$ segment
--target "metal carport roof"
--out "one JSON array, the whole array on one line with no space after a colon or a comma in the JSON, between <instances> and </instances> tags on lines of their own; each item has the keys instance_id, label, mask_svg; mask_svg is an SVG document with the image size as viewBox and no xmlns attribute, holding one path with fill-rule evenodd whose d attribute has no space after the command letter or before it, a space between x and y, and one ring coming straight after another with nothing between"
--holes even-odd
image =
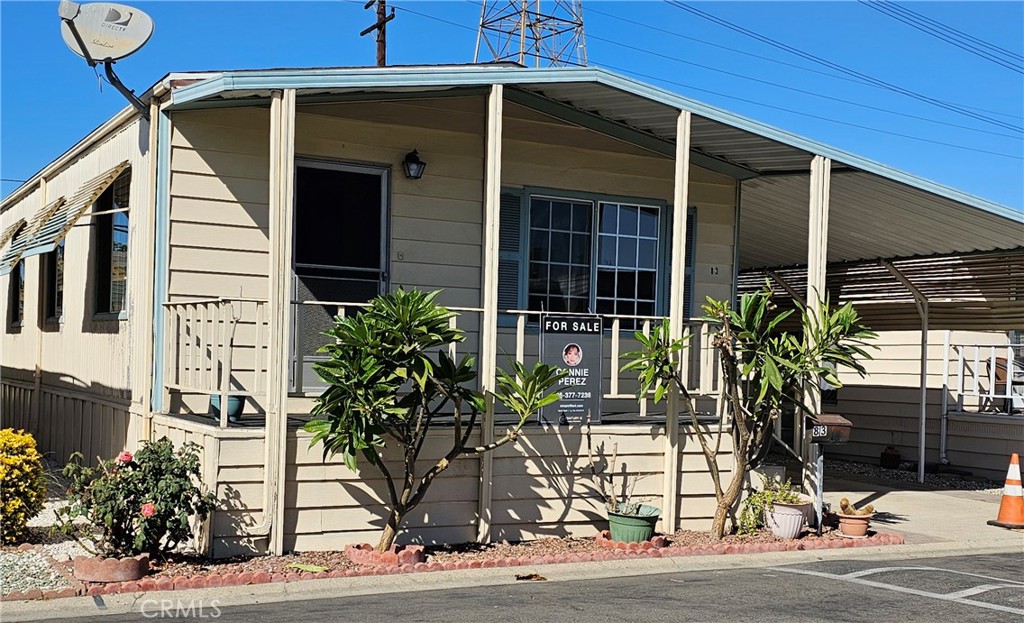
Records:
<instances>
[{"instance_id":1,"label":"metal carport roof","mask_svg":"<svg viewBox=\"0 0 1024 623\"><path fill-rule=\"evenodd\" d=\"M805 263L806 259L809 162L815 154L833 159L828 259L832 262L933 254L949 254L1016 248L1024 242L1024 213L956 190L639 81L597 68L524 68L505 65L452 66L249 70L205 73L196 82L179 81L171 99L174 107L199 107L216 102L240 104L281 88L295 88L301 105L303 98L373 93L442 92L453 89L504 84L612 122L645 138L668 145L674 142L677 112L684 109L694 114L691 137L694 161L704 167L721 163L741 181L740 269Z\"/></svg>"}]
</instances>

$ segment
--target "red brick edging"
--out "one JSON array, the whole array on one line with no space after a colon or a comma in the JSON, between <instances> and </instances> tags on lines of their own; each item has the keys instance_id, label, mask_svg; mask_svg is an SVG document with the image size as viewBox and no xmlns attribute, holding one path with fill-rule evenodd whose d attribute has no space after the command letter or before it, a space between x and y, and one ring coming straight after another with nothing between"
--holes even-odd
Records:
<instances>
[{"instance_id":1,"label":"red brick edging","mask_svg":"<svg viewBox=\"0 0 1024 623\"><path fill-rule=\"evenodd\" d=\"M392 545L388 552L379 553L369 544L348 545L345 549L345 553L353 563L363 565L392 567L425 562L425 547L420 545L408 545L404 546Z\"/></svg>"},{"instance_id":2,"label":"red brick edging","mask_svg":"<svg viewBox=\"0 0 1024 623\"><path fill-rule=\"evenodd\" d=\"M758 543L720 544L680 547L655 547L627 549L601 544L609 550L602 552L466 561L404 563L400 565L367 567L359 570L353 569L314 573L308 572L280 573L254 572L211 574L204 576L142 579L138 581L104 584L92 584L87 587L42 591L38 589L13 593L0 597L1 601L14 601L61 598L82 595L94 596L127 593L250 585L319 579L473 569L645 558L657 558L849 548L905 544L902 535L879 532L867 539L830 539L798 540Z\"/></svg>"}]
</instances>

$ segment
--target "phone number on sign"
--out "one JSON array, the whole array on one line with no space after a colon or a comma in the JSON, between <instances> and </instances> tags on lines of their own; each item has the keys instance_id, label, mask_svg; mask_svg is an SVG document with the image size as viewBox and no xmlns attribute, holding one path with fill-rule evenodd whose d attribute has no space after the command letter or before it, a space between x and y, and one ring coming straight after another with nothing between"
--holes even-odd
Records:
<instances>
[{"instance_id":1,"label":"phone number on sign","mask_svg":"<svg viewBox=\"0 0 1024 623\"><path fill-rule=\"evenodd\" d=\"M560 395L562 399L588 399L592 397L592 392L561 391Z\"/></svg>"}]
</instances>

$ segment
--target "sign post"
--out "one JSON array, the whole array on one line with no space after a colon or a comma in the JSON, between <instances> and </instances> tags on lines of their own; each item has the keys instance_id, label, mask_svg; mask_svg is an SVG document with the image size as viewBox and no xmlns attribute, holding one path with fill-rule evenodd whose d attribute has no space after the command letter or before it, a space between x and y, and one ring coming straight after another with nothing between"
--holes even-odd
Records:
<instances>
[{"instance_id":1,"label":"sign post","mask_svg":"<svg viewBox=\"0 0 1024 623\"><path fill-rule=\"evenodd\" d=\"M817 519L817 535L821 537L822 531L823 509L823 483L824 445L844 444L848 442L852 428L852 422L841 415L821 413L816 416L808 416L808 425L811 431L811 443L818 446L817 461L815 466L817 487L815 494L814 505L815 515Z\"/></svg>"},{"instance_id":2,"label":"sign post","mask_svg":"<svg viewBox=\"0 0 1024 623\"><path fill-rule=\"evenodd\" d=\"M541 361L565 371L567 375L561 379L557 387L560 400L540 410L539 423L546 426L581 426L588 422L600 424L602 391L603 337L602 320L600 316L591 316L543 314L541 318Z\"/></svg>"}]
</instances>

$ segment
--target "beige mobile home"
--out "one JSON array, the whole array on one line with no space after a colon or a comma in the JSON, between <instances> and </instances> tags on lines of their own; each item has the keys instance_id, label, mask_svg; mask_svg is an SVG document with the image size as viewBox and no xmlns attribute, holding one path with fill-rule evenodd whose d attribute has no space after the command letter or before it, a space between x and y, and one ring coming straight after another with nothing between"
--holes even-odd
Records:
<instances>
[{"instance_id":1,"label":"beige mobile home","mask_svg":"<svg viewBox=\"0 0 1024 623\"><path fill-rule=\"evenodd\" d=\"M76 450L99 457L162 435L202 445L205 481L216 488L222 504L202 538L212 554L333 548L370 539L383 523L381 481L322 458L300 426L320 388L313 368L326 324L377 294L398 287L442 290L440 301L461 313L457 321L470 337L461 349L479 355L481 385L489 389L504 358L537 357L537 311L602 315L605 328L602 422L593 429L598 448L617 444L623 470L642 476L637 493L659 501L664 529L707 526L715 504L704 459L676 410L636 402L629 376L617 372L633 331L669 317L674 331L692 335L688 380L713 421L717 396L716 364L708 347L709 327L695 319L698 301L735 296L741 271L802 266L802 283L785 285L816 306L832 266L889 259L893 277L916 295L908 257L957 257L977 251L997 252L1020 267L1024 226L1017 212L598 68L532 69L503 65L171 73L145 94L149 121L127 108L46 167L0 204L3 337L3 425L30 429L58 462ZM583 435L577 428L534 426L516 446L455 464L408 521L405 541L454 542L593 533L603 514L588 485ZM978 286L972 305L1018 313L991 313L982 328L1022 327L1019 305L1002 289ZM503 414L487 413L480 435L491 437ZM912 411L890 391L878 399Z\"/></svg>"}]
</instances>

